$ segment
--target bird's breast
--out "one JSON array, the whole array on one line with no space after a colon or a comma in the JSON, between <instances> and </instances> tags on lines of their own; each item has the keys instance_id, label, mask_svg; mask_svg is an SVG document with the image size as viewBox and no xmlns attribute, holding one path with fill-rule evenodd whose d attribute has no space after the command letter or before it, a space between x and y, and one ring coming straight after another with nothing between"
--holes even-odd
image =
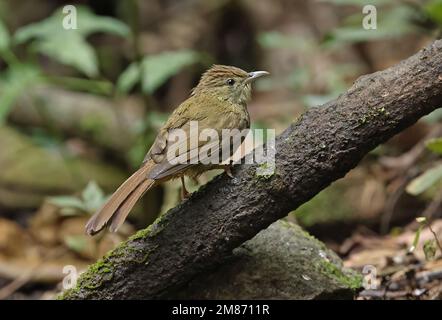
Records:
<instances>
[{"instance_id":1,"label":"bird's breast","mask_svg":"<svg viewBox=\"0 0 442 320\"><path fill-rule=\"evenodd\" d=\"M240 129L238 130L246 129L250 127L250 117L247 109L245 106L232 104L226 110L226 116L222 118L224 118L222 126L223 129Z\"/></svg>"}]
</instances>

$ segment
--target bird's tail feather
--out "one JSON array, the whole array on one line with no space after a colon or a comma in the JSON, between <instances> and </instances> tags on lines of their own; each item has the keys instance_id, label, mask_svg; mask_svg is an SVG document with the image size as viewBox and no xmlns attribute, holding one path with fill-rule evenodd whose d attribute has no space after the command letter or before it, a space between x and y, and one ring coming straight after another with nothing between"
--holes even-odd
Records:
<instances>
[{"instance_id":1,"label":"bird's tail feather","mask_svg":"<svg viewBox=\"0 0 442 320\"><path fill-rule=\"evenodd\" d=\"M130 212L139 199L143 196L146 191L150 189L154 182L154 180L147 179L139 184L135 190L131 193L112 216L110 221L109 230L114 233L123 223Z\"/></svg>"},{"instance_id":2,"label":"bird's tail feather","mask_svg":"<svg viewBox=\"0 0 442 320\"><path fill-rule=\"evenodd\" d=\"M155 184L155 180L147 179L147 175L152 167L152 164L148 162L128 178L112 195L100 210L92 216L86 225L86 233L90 235L94 235L103 229L106 225L110 224L110 230L114 233L123 222L139 198Z\"/></svg>"}]
</instances>

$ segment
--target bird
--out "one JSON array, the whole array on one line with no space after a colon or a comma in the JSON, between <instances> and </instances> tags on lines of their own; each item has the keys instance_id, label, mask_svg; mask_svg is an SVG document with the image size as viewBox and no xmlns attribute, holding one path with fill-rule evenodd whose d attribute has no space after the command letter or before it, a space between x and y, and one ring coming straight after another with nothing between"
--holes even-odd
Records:
<instances>
[{"instance_id":1,"label":"bird","mask_svg":"<svg viewBox=\"0 0 442 320\"><path fill-rule=\"evenodd\" d=\"M196 87L192 89L190 96L175 109L162 127L138 170L133 173L126 181L122 183L99 210L90 218L85 227L86 234L93 236L107 227L111 232L116 232L123 223L138 200L151 188L165 181L180 178L182 185L182 198L188 197L188 193L185 187L184 176L194 179L207 170L223 168L231 177L230 164L203 164L202 158L197 161L189 161L193 150L204 147L211 147L214 152L220 152L223 142L198 141L197 146L182 148L178 148L174 155L179 156L184 156L188 161L184 163L171 162L168 156L172 145L169 138L179 130L187 134L187 139L183 142L186 146L200 132L205 129L212 129L219 133L224 129L236 129L241 130L250 128L250 118L247 108L247 104L251 98L251 85L256 79L269 74L267 71L261 71L247 72L237 67L222 65L214 65L203 73ZM190 128L193 121L198 123L198 131L192 133Z\"/></svg>"}]
</instances>

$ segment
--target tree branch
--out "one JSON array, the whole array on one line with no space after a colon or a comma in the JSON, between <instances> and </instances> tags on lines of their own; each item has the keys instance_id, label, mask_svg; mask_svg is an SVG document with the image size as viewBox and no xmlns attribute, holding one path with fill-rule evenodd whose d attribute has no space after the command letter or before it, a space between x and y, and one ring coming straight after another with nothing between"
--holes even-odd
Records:
<instances>
[{"instance_id":1,"label":"tree branch","mask_svg":"<svg viewBox=\"0 0 442 320\"><path fill-rule=\"evenodd\" d=\"M235 248L275 221L285 216L356 166L365 154L435 109L442 106L442 41L439 40L408 59L389 69L359 78L349 90L338 98L320 107L310 109L276 139L276 172L270 177L256 177L256 166L243 165L234 168L235 179L229 179L224 173L193 194L191 198L168 212L153 225L138 233L94 265L81 277L77 288L64 292L63 299L157 298L166 296L200 273L206 271L225 260Z\"/></svg>"}]
</instances>

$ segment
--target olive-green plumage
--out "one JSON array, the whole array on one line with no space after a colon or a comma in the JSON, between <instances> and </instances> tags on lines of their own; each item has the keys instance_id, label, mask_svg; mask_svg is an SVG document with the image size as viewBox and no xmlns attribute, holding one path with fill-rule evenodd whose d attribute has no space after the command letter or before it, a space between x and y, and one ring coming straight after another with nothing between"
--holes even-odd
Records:
<instances>
[{"instance_id":1,"label":"olive-green plumage","mask_svg":"<svg viewBox=\"0 0 442 320\"><path fill-rule=\"evenodd\" d=\"M191 96L180 105L171 115L159 132L141 167L119 187L107 202L89 221L86 226L86 232L91 235L95 234L108 225L111 231L116 231L123 222L136 202L145 192L158 183L168 180L185 176L196 177L203 172L214 168L224 167L219 165L205 165L198 163L171 164L166 157L170 143L167 137L176 129L181 129L186 132L187 140L187 147L192 138L191 133L197 134L205 129L215 129L220 135L222 129L245 129L250 127L250 118L247 109L247 103L251 96L251 83L254 79L269 73L262 71L248 73L236 67L219 65L215 65L203 74L198 84L192 91ZM198 132L194 133L190 130L190 121L198 121ZM210 142L199 141L197 149ZM186 148L186 155L191 154L192 148Z\"/></svg>"}]
</instances>

